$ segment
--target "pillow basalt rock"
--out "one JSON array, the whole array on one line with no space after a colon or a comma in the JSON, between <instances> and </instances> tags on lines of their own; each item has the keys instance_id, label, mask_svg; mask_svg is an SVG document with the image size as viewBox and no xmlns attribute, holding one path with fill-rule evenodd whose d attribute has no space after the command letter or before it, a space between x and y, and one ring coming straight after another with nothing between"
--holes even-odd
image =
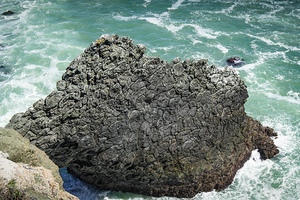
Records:
<instances>
[{"instance_id":1,"label":"pillow basalt rock","mask_svg":"<svg viewBox=\"0 0 300 200\"><path fill-rule=\"evenodd\" d=\"M146 47L140 44L134 45L132 40L125 37L103 35L72 61L57 84L57 89L44 99L39 100L25 112L14 115L6 127L15 129L48 154L51 159L60 167L68 166L68 171L85 181L105 190L116 190L155 196L192 197L202 191L222 190L231 183L237 170L249 159L252 150L259 148L263 159L272 157L279 152L270 136L276 135L272 129L263 127L259 122L246 115L243 107L248 95L246 86L236 71L231 67L219 68L207 64L207 59L181 61L178 57L169 63L157 57L149 57L145 55Z\"/></svg>"}]
</instances>

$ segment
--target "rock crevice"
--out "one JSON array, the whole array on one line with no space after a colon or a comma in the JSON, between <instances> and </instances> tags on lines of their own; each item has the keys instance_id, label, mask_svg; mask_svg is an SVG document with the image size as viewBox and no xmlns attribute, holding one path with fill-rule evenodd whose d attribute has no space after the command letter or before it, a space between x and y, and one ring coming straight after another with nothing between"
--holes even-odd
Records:
<instances>
[{"instance_id":1,"label":"rock crevice","mask_svg":"<svg viewBox=\"0 0 300 200\"><path fill-rule=\"evenodd\" d=\"M132 40L125 37L103 35L81 54L72 61L57 84L57 91L53 91L45 100L41 99L25 112L14 115L7 127L14 128L38 147L45 151L56 164L61 167L67 166L69 171L78 177L103 189L126 191L154 196L192 197L199 192L223 189L231 183L236 172L250 156L252 150L258 148L263 159L271 158L279 152L270 137L276 135L272 129L263 127L260 123L247 116L244 110L244 104L248 96L247 88L236 71L232 67L218 68L207 63L207 59L182 61L178 57L169 63L157 57L149 57L145 55L146 47L140 44L134 45Z\"/></svg>"}]
</instances>

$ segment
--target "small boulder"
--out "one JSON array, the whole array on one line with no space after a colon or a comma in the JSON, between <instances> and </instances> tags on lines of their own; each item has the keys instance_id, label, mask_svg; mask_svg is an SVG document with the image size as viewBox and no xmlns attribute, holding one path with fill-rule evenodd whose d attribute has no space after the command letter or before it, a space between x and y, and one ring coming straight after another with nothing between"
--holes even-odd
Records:
<instances>
[{"instance_id":1,"label":"small boulder","mask_svg":"<svg viewBox=\"0 0 300 200\"><path fill-rule=\"evenodd\" d=\"M2 13L2 15L12 15L16 13L14 12L9 10L7 11Z\"/></svg>"},{"instance_id":2,"label":"small boulder","mask_svg":"<svg viewBox=\"0 0 300 200\"><path fill-rule=\"evenodd\" d=\"M241 66L245 64L244 59L242 59L239 57L233 57L226 60L227 65L232 66Z\"/></svg>"}]
</instances>

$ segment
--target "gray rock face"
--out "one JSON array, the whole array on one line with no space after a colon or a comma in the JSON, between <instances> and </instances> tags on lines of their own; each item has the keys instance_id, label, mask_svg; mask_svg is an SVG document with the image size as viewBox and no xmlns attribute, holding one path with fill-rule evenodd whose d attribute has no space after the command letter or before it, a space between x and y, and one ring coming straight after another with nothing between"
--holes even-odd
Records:
<instances>
[{"instance_id":1,"label":"gray rock face","mask_svg":"<svg viewBox=\"0 0 300 200\"><path fill-rule=\"evenodd\" d=\"M103 35L81 54L71 62L61 80L57 82L57 91L53 91L45 100L40 99L24 113L15 114L6 127L15 129L48 154L51 159L60 167L68 166L68 170L78 177L103 189L127 191L154 196L192 197L199 192L223 189L231 183L236 172L249 157L253 149L259 148L263 158L270 158L279 152L270 137L276 135L272 129L263 127L260 123L247 116L244 111L244 104L248 96L246 86L237 73L232 67L218 68L208 64L206 59L181 61L179 57L169 63L156 57L148 57L144 54L147 48L143 45L134 45L132 40L125 37Z\"/></svg>"}]
</instances>

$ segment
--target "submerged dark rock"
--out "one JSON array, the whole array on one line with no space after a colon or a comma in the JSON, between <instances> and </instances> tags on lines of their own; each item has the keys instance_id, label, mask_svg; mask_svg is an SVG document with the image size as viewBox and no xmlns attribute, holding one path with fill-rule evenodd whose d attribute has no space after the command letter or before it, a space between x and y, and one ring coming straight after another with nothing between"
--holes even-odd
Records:
<instances>
[{"instance_id":1,"label":"submerged dark rock","mask_svg":"<svg viewBox=\"0 0 300 200\"><path fill-rule=\"evenodd\" d=\"M15 129L48 154L51 159L60 167L68 166L68 171L85 181L105 190L118 190L154 196L192 197L200 192L224 189L231 183L236 173L249 158L253 149L259 149L262 159L271 158L279 152L270 136L275 136L273 129L264 127L258 122L247 116L244 110L244 104L248 96L246 86L238 74L232 67L218 68L208 64L206 59L181 61L179 57L169 63L157 57L149 57L145 55L146 47L142 45L134 45L132 40L125 37L103 35L81 54L71 62L61 80L57 82L57 91L53 91L45 100L41 99L25 112L14 115L6 127Z\"/></svg>"},{"instance_id":2,"label":"submerged dark rock","mask_svg":"<svg viewBox=\"0 0 300 200\"><path fill-rule=\"evenodd\" d=\"M8 10L8 11L2 13L2 15L11 15L16 14L12 11Z\"/></svg>"},{"instance_id":3,"label":"submerged dark rock","mask_svg":"<svg viewBox=\"0 0 300 200\"><path fill-rule=\"evenodd\" d=\"M244 59L242 59L239 57L233 57L226 60L227 65L232 66L241 66L245 64Z\"/></svg>"}]
</instances>

